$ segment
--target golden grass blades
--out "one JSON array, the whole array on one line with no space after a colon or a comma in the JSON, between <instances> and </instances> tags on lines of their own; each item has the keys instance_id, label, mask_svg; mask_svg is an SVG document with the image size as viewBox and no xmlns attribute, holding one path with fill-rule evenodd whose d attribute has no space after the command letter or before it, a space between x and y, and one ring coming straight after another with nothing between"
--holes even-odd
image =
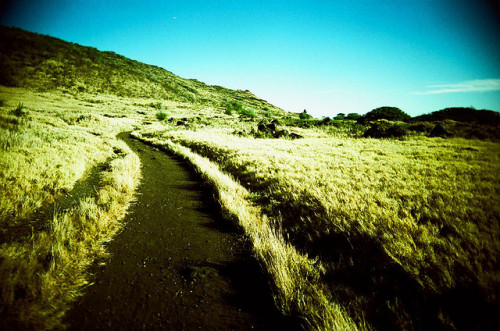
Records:
<instances>
[{"instance_id":1,"label":"golden grass blades","mask_svg":"<svg viewBox=\"0 0 500 331\"><path fill-rule=\"evenodd\" d=\"M61 320L70 303L82 294L82 290L88 283L87 268L97 259L106 257L104 244L112 238L122 226L117 220L122 218L131 199L139 177L139 161L136 155L131 153L125 144L120 145L127 153L126 157L113 159L109 166L109 171L104 176L95 197L84 198L74 207L54 215L47 230L34 233L28 241L3 244L0 248L2 263L0 267L0 276L2 280L2 305L7 311L9 317L23 326L48 329L60 326Z\"/></svg>"},{"instance_id":2,"label":"golden grass blades","mask_svg":"<svg viewBox=\"0 0 500 331\"><path fill-rule=\"evenodd\" d=\"M253 244L255 254L265 270L270 276L275 286L275 301L285 314L298 313L308 327L312 329L335 329L354 330L358 328L351 318L347 315L341 307L324 294L325 289L318 281L323 271L321 264L300 253L291 245L285 242L282 237L271 225L269 220L259 207L249 200L250 192L239 184L229 175L223 173L216 164L184 147L164 139L147 138L135 132L134 136L159 146L163 146L174 153L187 159L208 183L212 184L217 193L220 204L229 217L235 218L239 224L250 238Z\"/></svg>"},{"instance_id":3,"label":"golden grass blades","mask_svg":"<svg viewBox=\"0 0 500 331\"><path fill-rule=\"evenodd\" d=\"M0 246L0 328L52 329L61 327L61 319L71 303L78 297L89 282L88 267L106 256L105 243L113 238L122 225L119 221L124 215L139 181L140 173L140 161L125 143L116 139L115 135L120 131L131 128L131 119L110 118L88 113L85 106L79 105L79 101L61 94L39 94L26 90L1 87L0 94L4 104L0 109L0 185L2 189L0 197L0 236L2 240ZM13 114L11 109L23 100L23 114ZM83 192L75 192L76 186L91 180ZM69 118L81 119L73 122Z\"/></svg>"},{"instance_id":4,"label":"golden grass blades","mask_svg":"<svg viewBox=\"0 0 500 331\"><path fill-rule=\"evenodd\" d=\"M500 144L475 140L414 137L403 140L386 140L343 138L310 138L294 141L282 139L255 139L236 136L218 129L164 131L152 129L142 131L144 136L170 140L208 158L252 192L249 196L272 219L283 218L283 237L301 253L317 257L326 270L320 282L330 290L332 300L339 300L356 321L365 318L376 327L393 327L404 328L467 325L459 306L472 303L478 307L473 313L486 321L493 317L478 311L495 303L500 273L497 267L500 245L498 238L500 211Z\"/></svg>"}]
</instances>

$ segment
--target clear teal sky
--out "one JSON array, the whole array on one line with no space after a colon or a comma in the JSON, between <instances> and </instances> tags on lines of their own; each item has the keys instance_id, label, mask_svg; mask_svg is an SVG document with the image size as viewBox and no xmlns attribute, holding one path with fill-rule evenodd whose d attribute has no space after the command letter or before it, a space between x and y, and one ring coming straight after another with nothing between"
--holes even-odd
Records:
<instances>
[{"instance_id":1,"label":"clear teal sky","mask_svg":"<svg viewBox=\"0 0 500 331\"><path fill-rule=\"evenodd\" d=\"M4 3L0 22L4 25L17 27L104 50L109 50L140 61L160 66L180 76L237 89L249 89L257 95L289 111L301 111L305 109L314 116L331 116L341 112L365 113L379 106L397 106L413 116L453 106L472 106L500 111L500 1L472 0L388 0L288 1L232 0L180 1L42 0L36 1L18 0Z\"/></svg>"}]
</instances>

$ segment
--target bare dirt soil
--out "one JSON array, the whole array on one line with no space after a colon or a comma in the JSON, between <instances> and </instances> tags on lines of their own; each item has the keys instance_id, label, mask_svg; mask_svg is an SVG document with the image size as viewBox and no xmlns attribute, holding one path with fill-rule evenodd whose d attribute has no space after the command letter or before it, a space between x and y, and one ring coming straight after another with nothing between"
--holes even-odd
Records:
<instances>
[{"instance_id":1,"label":"bare dirt soil","mask_svg":"<svg viewBox=\"0 0 500 331\"><path fill-rule=\"evenodd\" d=\"M257 262L251 256L250 245L234 226L222 218L210 191L182 160L122 134L121 138L141 157L143 180L138 190L137 200L130 208L124 229L108 247L113 257L102 267L96 267L94 274L95 283L68 314L66 321L70 329L170 329L174 330L209 329L225 330L232 329L300 329L300 324L296 319L284 318L274 306L269 286L264 277Z\"/></svg>"}]
</instances>

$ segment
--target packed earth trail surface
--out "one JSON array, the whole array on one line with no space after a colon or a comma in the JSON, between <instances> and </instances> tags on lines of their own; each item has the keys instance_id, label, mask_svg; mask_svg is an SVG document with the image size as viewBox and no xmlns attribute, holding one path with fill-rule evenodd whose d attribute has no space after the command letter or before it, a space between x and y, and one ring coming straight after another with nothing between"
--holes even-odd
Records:
<instances>
[{"instance_id":1,"label":"packed earth trail surface","mask_svg":"<svg viewBox=\"0 0 500 331\"><path fill-rule=\"evenodd\" d=\"M95 271L94 278L95 284L89 287L85 294L68 314L66 322L71 329L199 329L297 329L300 325L282 317L274 306L269 287L250 251L250 245L233 226L221 218L210 193L188 167L185 162L153 147L131 138L126 134L120 134L121 138L139 155L142 165L142 181L138 191L136 202L130 207L124 230L108 245L112 256L106 265Z\"/></svg>"}]
</instances>

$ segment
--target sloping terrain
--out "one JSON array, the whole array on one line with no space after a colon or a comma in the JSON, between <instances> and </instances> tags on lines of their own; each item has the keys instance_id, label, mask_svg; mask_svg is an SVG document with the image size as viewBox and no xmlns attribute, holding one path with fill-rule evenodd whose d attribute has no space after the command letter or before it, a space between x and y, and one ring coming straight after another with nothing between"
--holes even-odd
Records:
<instances>
[{"instance_id":1,"label":"sloping terrain","mask_svg":"<svg viewBox=\"0 0 500 331\"><path fill-rule=\"evenodd\" d=\"M76 94L80 92L103 94L111 94L123 97L147 98L182 102L218 108L224 105L227 100L238 101L259 112L263 110L284 114L283 110L258 98L249 91L233 90L218 86L211 86L195 80L181 78L162 68L132 60L112 52L101 52L94 48L67 42L51 37L1 26L0 33L0 84L5 86L34 88L44 91L57 89Z\"/></svg>"}]
</instances>

